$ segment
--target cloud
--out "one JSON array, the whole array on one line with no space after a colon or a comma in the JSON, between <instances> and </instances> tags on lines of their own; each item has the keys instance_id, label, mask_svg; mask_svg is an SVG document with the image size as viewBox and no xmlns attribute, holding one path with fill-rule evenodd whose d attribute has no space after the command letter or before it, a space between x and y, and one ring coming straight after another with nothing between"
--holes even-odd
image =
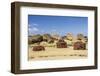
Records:
<instances>
[{"instance_id":1,"label":"cloud","mask_svg":"<svg viewBox=\"0 0 100 76\"><path fill-rule=\"evenodd\" d=\"M38 24L34 23L32 23L28 25L29 28L38 27Z\"/></svg>"},{"instance_id":2,"label":"cloud","mask_svg":"<svg viewBox=\"0 0 100 76\"><path fill-rule=\"evenodd\" d=\"M35 26L32 25L34 24L30 25L31 24L27 25L30 27L28 27L29 35L31 35L38 32L40 30ZM36 24L35 23L35 25L36 25Z\"/></svg>"},{"instance_id":3,"label":"cloud","mask_svg":"<svg viewBox=\"0 0 100 76\"><path fill-rule=\"evenodd\" d=\"M39 31L39 29L35 27L33 27L32 30L35 31Z\"/></svg>"},{"instance_id":4,"label":"cloud","mask_svg":"<svg viewBox=\"0 0 100 76\"><path fill-rule=\"evenodd\" d=\"M36 32L40 30L36 27L31 27L33 28L29 28L29 32L34 31L32 32Z\"/></svg>"},{"instance_id":5,"label":"cloud","mask_svg":"<svg viewBox=\"0 0 100 76\"><path fill-rule=\"evenodd\" d=\"M38 26L39 25L35 23L31 24L34 26Z\"/></svg>"}]
</instances>

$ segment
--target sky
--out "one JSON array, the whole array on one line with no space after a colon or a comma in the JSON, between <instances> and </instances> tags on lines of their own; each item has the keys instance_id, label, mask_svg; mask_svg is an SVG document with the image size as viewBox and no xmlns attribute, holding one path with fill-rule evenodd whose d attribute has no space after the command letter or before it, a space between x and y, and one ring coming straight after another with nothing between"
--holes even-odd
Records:
<instances>
[{"instance_id":1,"label":"sky","mask_svg":"<svg viewBox=\"0 0 100 76\"><path fill-rule=\"evenodd\" d=\"M88 35L88 17L82 17L68 16L53 16L47 15L49 16L45 15L28 15L28 31L29 35L36 34L43 34L47 33L51 34L52 33L56 33L60 35L60 36L64 36L68 33L72 33L72 34L76 35L80 33L86 36Z\"/></svg>"}]
</instances>

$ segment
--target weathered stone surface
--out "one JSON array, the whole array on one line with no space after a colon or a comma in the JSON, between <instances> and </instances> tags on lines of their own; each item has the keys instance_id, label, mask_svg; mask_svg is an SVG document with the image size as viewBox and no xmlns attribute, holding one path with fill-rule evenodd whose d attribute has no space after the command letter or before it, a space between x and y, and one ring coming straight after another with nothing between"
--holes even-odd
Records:
<instances>
[{"instance_id":1,"label":"weathered stone surface","mask_svg":"<svg viewBox=\"0 0 100 76\"><path fill-rule=\"evenodd\" d=\"M44 46L33 46L33 51L42 51L43 50L44 52L45 48Z\"/></svg>"},{"instance_id":2,"label":"weathered stone surface","mask_svg":"<svg viewBox=\"0 0 100 76\"><path fill-rule=\"evenodd\" d=\"M84 39L84 35L82 34L78 34L77 37L78 40L80 40Z\"/></svg>"},{"instance_id":3,"label":"weathered stone surface","mask_svg":"<svg viewBox=\"0 0 100 76\"><path fill-rule=\"evenodd\" d=\"M86 36L84 36L84 40L86 44L88 41L88 37Z\"/></svg>"},{"instance_id":4,"label":"weathered stone surface","mask_svg":"<svg viewBox=\"0 0 100 76\"><path fill-rule=\"evenodd\" d=\"M28 44L32 44L32 38L30 36L28 39Z\"/></svg>"},{"instance_id":5,"label":"weathered stone surface","mask_svg":"<svg viewBox=\"0 0 100 76\"><path fill-rule=\"evenodd\" d=\"M50 34L44 34L43 37L43 41L49 42L47 41L52 38Z\"/></svg>"},{"instance_id":6,"label":"weathered stone surface","mask_svg":"<svg viewBox=\"0 0 100 76\"><path fill-rule=\"evenodd\" d=\"M29 42L30 43L34 44L35 43L39 43L43 41L43 37L40 35L33 35L33 36L28 38Z\"/></svg>"},{"instance_id":7,"label":"weathered stone surface","mask_svg":"<svg viewBox=\"0 0 100 76\"><path fill-rule=\"evenodd\" d=\"M52 44L50 43L54 43L54 40L53 39L49 39L48 42L48 43Z\"/></svg>"},{"instance_id":8,"label":"weathered stone surface","mask_svg":"<svg viewBox=\"0 0 100 76\"><path fill-rule=\"evenodd\" d=\"M58 33L54 32L51 34L51 35L54 40L56 40L60 39L60 37Z\"/></svg>"},{"instance_id":9,"label":"weathered stone surface","mask_svg":"<svg viewBox=\"0 0 100 76\"><path fill-rule=\"evenodd\" d=\"M66 40L67 36L62 36L62 39L65 40Z\"/></svg>"},{"instance_id":10,"label":"weathered stone surface","mask_svg":"<svg viewBox=\"0 0 100 76\"><path fill-rule=\"evenodd\" d=\"M73 41L67 40L64 41L66 42L68 46L72 46L73 45Z\"/></svg>"},{"instance_id":11,"label":"weathered stone surface","mask_svg":"<svg viewBox=\"0 0 100 76\"><path fill-rule=\"evenodd\" d=\"M67 48L67 43L63 40L60 39L56 44L57 46L57 48Z\"/></svg>"},{"instance_id":12,"label":"weathered stone surface","mask_svg":"<svg viewBox=\"0 0 100 76\"><path fill-rule=\"evenodd\" d=\"M70 33L68 33L66 37L68 38L66 39L72 41L73 39L73 35Z\"/></svg>"},{"instance_id":13,"label":"weathered stone surface","mask_svg":"<svg viewBox=\"0 0 100 76\"><path fill-rule=\"evenodd\" d=\"M74 50L85 50L86 48L86 44L82 42L75 42L73 46Z\"/></svg>"}]
</instances>

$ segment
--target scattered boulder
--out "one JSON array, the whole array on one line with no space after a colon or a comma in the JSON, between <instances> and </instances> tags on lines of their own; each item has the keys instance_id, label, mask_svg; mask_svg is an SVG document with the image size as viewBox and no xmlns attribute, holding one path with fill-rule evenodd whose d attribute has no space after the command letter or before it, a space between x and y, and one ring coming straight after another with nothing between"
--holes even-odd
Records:
<instances>
[{"instance_id":1,"label":"scattered boulder","mask_svg":"<svg viewBox=\"0 0 100 76\"><path fill-rule=\"evenodd\" d=\"M67 43L67 46L72 46L73 45L73 41L67 40L64 41Z\"/></svg>"},{"instance_id":2,"label":"scattered boulder","mask_svg":"<svg viewBox=\"0 0 100 76\"><path fill-rule=\"evenodd\" d=\"M72 46L73 40L73 34L71 33L67 33L67 35L65 41L66 41L68 46Z\"/></svg>"},{"instance_id":3,"label":"scattered boulder","mask_svg":"<svg viewBox=\"0 0 100 76\"><path fill-rule=\"evenodd\" d=\"M88 41L88 37L86 36L84 36L84 40L86 44Z\"/></svg>"},{"instance_id":4,"label":"scattered boulder","mask_svg":"<svg viewBox=\"0 0 100 76\"><path fill-rule=\"evenodd\" d=\"M39 43L43 41L43 37L42 36L38 34L39 35L35 35L31 37L32 43L34 44L35 43Z\"/></svg>"},{"instance_id":5,"label":"scattered boulder","mask_svg":"<svg viewBox=\"0 0 100 76\"><path fill-rule=\"evenodd\" d=\"M50 43L54 43L54 40L53 39L49 39L48 42L48 43L52 44Z\"/></svg>"},{"instance_id":6,"label":"scattered boulder","mask_svg":"<svg viewBox=\"0 0 100 76\"><path fill-rule=\"evenodd\" d=\"M43 37L43 41L49 42L47 41L52 38L50 34L44 34Z\"/></svg>"},{"instance_id":7,"label":"scattered boulder","mask_svg":"<svg viewBox=\"0 0 100 76\"><path fill-rule=\"evenodd\" d=\"M52 37L54 40L59 40L60 38L61 37L57 34L53 34Z\"/></svg>"},{"instance_id":8,"label":"scattered boulder","mask_svg":"<svg viewBox=\"0 0 100 76\"><path fill-rule=\"evenodd\" d=\"M86 50L86 44L82 42L75 42L73 46L74 50Z\"/></svg>"},{"instance_id":9,"label":"scattered boulder","mask_svg":"<svg viewBox=\"0 0 100 76\"><path fill-rule=\"evenodd\" d=\"M44 41L43 41L39 44L42 46L47 46L48 43Z\"/></svg>"},{"instance_id":10,"label":"scattered boulder","mask_svg":"<svg viewBox=\"0 0 100 76\"><path fill-rule=\"evenodd\" d=\"M57 47L58 48L67 48L67 44L64 40L61 39L56 43Z\"/></svg>"},{"instance_id":11,"label":"scattered boulder","mask_svg":"<svg viewBox=\"0 0 100 76\"><path fill-rule=\"evenodd\" d=\"M44 51L45 49L45 47L43 46L33 46L33 51Z\"/></svg>"},{"instance_id":12,"label":"scattered boulder","mask_svg":"<svg viewBox=\"0 0 100 76\"><path fill-rule=\"evenodd\" d=\"M83 40L84 38L83 34L78 34L77 36L77 40Z\"/></svg>"},{"instance_id":13,"label":"scattered boulder","mask_svg":"<svg viewBox=\"0 0 100 76\"><path fill-rule=\"evenodd\" d=\"M66 40L67 36L62 36L62 39L65 40Z\"/></svg>"},{"instance_id":14,"label":"scattered boulder","mask_svg":"<svg viewBox=\"0 0 100 76\"><path fill-rule=\"evenodd\" d=\"M32 38L30 37L28 37L28 44L32 44Z\"/></svg>"},{"instance_id":15,"label":"scattered boulder","mask_svg":"<svg viewBox=\"0 0 100 76\"><path fill-rule=\"evenodd\" d=\"M66 37L68 41L69 40L72 41L73 39L73 35L70 33L68 33Z\"/></svg>"}]
</instances>

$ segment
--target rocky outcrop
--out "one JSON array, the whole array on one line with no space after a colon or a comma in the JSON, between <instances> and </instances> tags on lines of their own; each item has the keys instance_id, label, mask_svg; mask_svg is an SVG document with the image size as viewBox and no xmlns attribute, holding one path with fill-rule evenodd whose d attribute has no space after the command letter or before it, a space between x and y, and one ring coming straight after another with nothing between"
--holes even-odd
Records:
<instances>
[{"instance_id":1,"label":"rocky outcrop","mask_svg":"<svg viewBox=\"0 0 100 76\"><path fill-rule=\"evenodd\" d=\"M64 40L61 39L56 43L57 47L58 48L67 48L67 44Z\"/></svg>"},{"instance_id":2,"label":"rocky outcrop","mask_svg":"<svg viewBox=\"0 0 100 76\"><path fill-rule=\"evenodd\" d=\"M52 38L48 40L49 45L50 44L54 43L54 40Z\"/></svg>"},{"instance_id":3,"label":"rocky outcrop","mask_svg":"<svg viewBox=\"0 0 100 76\"><path fill-rule=\"evenodd\" d=\"M61 37L57 34L53 34L52 37L54 40L59 40L60 38Z\"/></svg>"},{"instance_id":4,"label":"rocky outcrop","mask_svg":"<svg viewBox=\"0 0 100 76\"><path fill-rule=\"evenodd\" d=\"M28 39L30 43L34 43L32 44L37 43L38 43L43 41L43 37L40 35L34 35Z\"/></svg>"},{"instance_id":5,"label":"rocky outcrop","mask_svg":"<svg viewBox=\"0 0 100 76\"><path fill-rule=\"evenodd\" d=\"M68 46L72 46L73 40L73 34L72 33L68 33L66 37L66 40L64 41L66 41Z\"/></svg>"},{"instance_id":6,"label":"rocky outcrop","mask_svg":"<svg viewBox=\"0 0 100 76\"><path fill-rule=\"evenodd\" d=\"M84 36L84 42L87 43L88 41L88 37L86 36Z\"/></svg>"},{"instance_id":7,"label":"rocky outcrop","mask_svg":"<svg viewBox=\"0 0 100 76\"><path fill-rule=\"evenodd\" d=\"M73 35L70 33L68 33L66 37L68 41L69 40L72 41L73 39Z\"/></svg>"},{"instance_id":8,"label":"rocky outcrop","mask_svg":"<svg viewBox=\"0 0 100 76\"><path fill-rule=\"evenodd\" d=\"M78 34L77 37L78 40L83 40L84 39L84 35L82 34Z\"/></svg>"},{"instance_id":9,"label":"rocky outcrop","mask_svg":"<svg viewBox=\"0 0 100 76\"><path fill-rule=\"evenodd\" d=\"M43 41L49 42L47 41L52 38L50 34L44 34L43 37Z\"/></svg>"}]
</instances>

